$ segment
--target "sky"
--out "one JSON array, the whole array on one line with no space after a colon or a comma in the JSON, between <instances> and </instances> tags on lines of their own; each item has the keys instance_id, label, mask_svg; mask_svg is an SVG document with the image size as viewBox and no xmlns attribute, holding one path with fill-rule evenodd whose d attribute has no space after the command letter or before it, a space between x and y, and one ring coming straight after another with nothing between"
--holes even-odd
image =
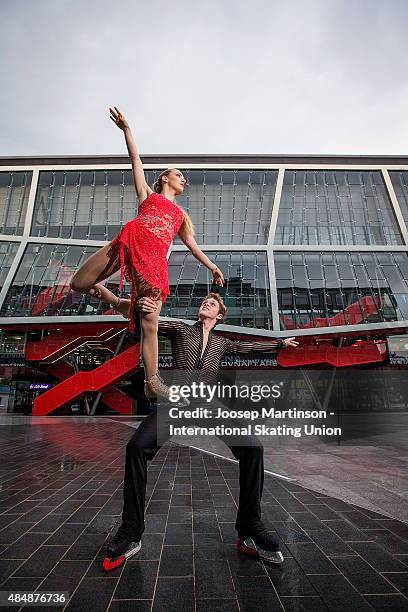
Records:
<instances>
[{"instance_id":1,"label":"sky","mask_svg":"<svg viewBox=\"0 0 408 612\"><path fill-rule=\"evenodd\" d=\"M207 0L201 3L190 0L115 0L0 0L0 156L45 155L118 155L126 153L123 134L109 119L108 106L117 105L130 123L140 154L307 154L408 155L408 0Z\"/></svg>"}]
</instances>

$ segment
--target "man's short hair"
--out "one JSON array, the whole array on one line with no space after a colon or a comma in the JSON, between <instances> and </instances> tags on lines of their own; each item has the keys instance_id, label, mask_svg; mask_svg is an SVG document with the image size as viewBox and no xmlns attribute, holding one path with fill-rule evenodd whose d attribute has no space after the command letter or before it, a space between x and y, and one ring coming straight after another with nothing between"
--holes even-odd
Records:
<instances>
[{"instance_id":1,"label":"man's short hair","mask_svg":"<svg viewBox=\"0 0 408 612\"><path fill-rule=\"evenodd\" d=\"M202 300L201 304L206 300L211 298L215 299L218 303L219 307L219 312L217 313L222 315L222 318L219 320L217 320L217 323L221 322L221 323L225 321L227 314L227 308L221 296L217 293L211 292Z\"/></svg>"}]
</instances>

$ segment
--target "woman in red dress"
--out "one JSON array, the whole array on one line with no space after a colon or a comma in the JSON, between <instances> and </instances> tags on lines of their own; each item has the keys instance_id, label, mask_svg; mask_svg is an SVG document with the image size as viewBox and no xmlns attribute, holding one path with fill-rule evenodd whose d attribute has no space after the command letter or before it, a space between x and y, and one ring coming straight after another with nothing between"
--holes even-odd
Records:
<instances>
[{"instance_id":1,"label":"woman in red dress","mask_svg":"<svg viewBox=\"0 0 408 612\"><path fill-rule=\"evenodd\" d=\"M224 279L221 271L201 250L195 241L193 225L188 215L175 203L175 197L183 192L186 181L182 173L173 167L161 173L151 189L146 182L143 167L129 125L121 112L115 107L110 109L110 118L123 131L132 166L134 181L139 203L138 215L125 225L113 241L92 255L74 275L70 282L70 287L75 291L103 297L100 288L94 286L121 269L119 291L122 286L124 276L131 285L131 309L129 315L129 330L133 333L135 329L133 318L135 299L140 296L147 296L157 301L158 309L153 313L141 313L141 350L145 372L145 394L151 399L159 397L168 398L168 389L161 379L158 372L158 319L162 305L169 293L167 252L172 241L177 233L196 258L212 272L214 282L223 287ZM114 307L121 312L120 298ZM125 305L122 315L126 314L128 309Z\"/></svg>"}]
</instances>

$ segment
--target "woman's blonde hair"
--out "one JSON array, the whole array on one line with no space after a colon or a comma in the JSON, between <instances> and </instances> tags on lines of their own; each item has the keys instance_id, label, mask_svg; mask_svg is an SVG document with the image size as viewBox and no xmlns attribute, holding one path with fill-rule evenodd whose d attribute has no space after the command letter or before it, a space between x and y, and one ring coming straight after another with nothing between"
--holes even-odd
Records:
<instances>
[{"instance_id":1,"label":"woman's blonde hair","mask_svg":"<svg viewBox=\"0 0 408 612\"><path fill-rule=\"evenodd\" d=\"M183 238L187 238L189 235L194 236L194 226L190 217L187 212L183 210L183 220L179 232ZM152 187L153 191L160 194L163 188L162 178L167 175L176 168L168 168L159 174Z\"/></svg>"}]
</instances>

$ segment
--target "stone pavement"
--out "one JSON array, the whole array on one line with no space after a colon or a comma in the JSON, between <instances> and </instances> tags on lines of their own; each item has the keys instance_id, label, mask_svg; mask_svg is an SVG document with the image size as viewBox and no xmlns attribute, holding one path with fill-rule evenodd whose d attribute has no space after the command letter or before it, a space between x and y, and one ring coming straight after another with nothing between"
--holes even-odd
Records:
<instances>
[{"instance_id":1,"label":"stone pavement","mask_svg":"<svg viewBox=\"0 0 408 612\"><path fill-rule=\"evenodd\" d=\"M141 611L182 610L195 612L272 611L300 612L377 610L394 612L408 610L408 525L399 521L284 480L266 475L262 507L264 520L281 541L285 562L279 568L246 557L236 551L234 524L238 493L238 464L172 441L163 446L150 464L147 494L146 527L140 554L107 575L101 566L107 541L120 523L124 451L133 431L121 421L107 418L48 418L41 419L3 419L0 428L0 590L67 590L71 597L66 607L42 607L37 610Z\"/></svg>"}]
</instances>

